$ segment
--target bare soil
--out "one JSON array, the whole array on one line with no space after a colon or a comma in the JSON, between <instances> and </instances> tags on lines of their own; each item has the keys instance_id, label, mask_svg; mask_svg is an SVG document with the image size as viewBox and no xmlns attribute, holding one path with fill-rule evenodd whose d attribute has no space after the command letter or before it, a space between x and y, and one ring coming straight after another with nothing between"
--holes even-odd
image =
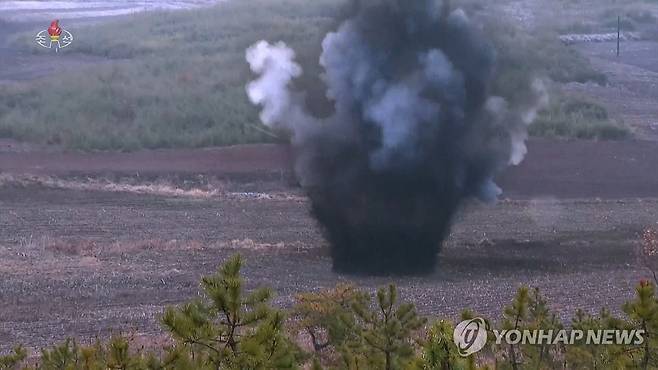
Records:
<instances>
[{"instance_id":1,"label":"bare soil","mask_svg":"<svg viewBox=\"0 0 658 370\"><path fill-rule=\"evenodd\" d=\"M550 299L553 308L567 320L578 307L595 313L602 306L618 312L622 302L632 296L634 283L647 274L637 262L638 239L643 228L658 222L658 173L655 160L658 146L651 142L579 142L539 140L530 142L530 154L522 166L509 171L499 181L507 192L497 205L467 204L456 219L452 235L441 252L438 270L430 276L402 278L365 278L333 274L325 240L309 213L307 200L291 178L289 167L290 151L284 146L268 145L202 150L157 151L132 153L67 153L14 145L5 141L0 161L0 351L20 342L35 348L69 337L91 338L119 331L132 331L150 338L161 334L158 317L166 305L180 303L196 295L200 276L211 273L229 256L238 252L248 257L245 275L250 286L269 285L278 292L277 305L290 306L295 293L334 286L337 282L350 280L369 290L392 281L400 286L403 297L414 300L425 315L456 317L463 307L496 317L521 284L539 287ZM204 193L139 192L136 184L153 183L191 190L203 187ZM93 180L107 186L81 188Z\"/></svg>"},{"instance_id":2,"label":"bare soil","mask_svg":"<svg viewBox=\"0 0 658 370\"><path fill-rule=\"evenodd\" d=\"M287 145L265 144L195 150L191 149L144 151L131 153L103 152L89 153L67 152L4 140L0 140L0 173L26 173L64 177L79 176L126 176L144 180L162 177L193 177L199 173L227 180L251 178L286 179L293 184L291 163L295 153ZM547 196L561 198L621 198L658 197L658 144L651 141L596 141L531 139L528 144L529 152L520 166L510 168L496 180L504 190L503 197L523 198Z\"/></svg>"}]
</instances>

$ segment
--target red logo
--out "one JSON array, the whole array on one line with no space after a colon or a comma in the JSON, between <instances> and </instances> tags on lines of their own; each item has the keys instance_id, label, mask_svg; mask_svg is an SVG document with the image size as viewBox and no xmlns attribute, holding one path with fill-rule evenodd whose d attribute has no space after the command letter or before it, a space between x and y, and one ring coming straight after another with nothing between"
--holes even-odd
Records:
<instances>
[{"instance_id":1,"label":"red logo","mask_svg":"<svg viewBox=\"0 0 658 370\"><path fill-rule=\"evenodd\" d=\"M61 36L62 30L59 26L59 20L55 20L53 21L52 21L50 26L47 30L48 34L49 34L52 41L58 41L60 36Z\"/></svg>"},{"instance_id":2,"label":"red logo","mask_svg":"<svg viewBox=\"0 0 658 370\"><path fill-rule=\"evenodd\" d=\"M60 27L59 20L53 20L48 28L39 32L36 36L35 40L38 45L44 48L51 49L55 49L56 53L60 49L64 48L68 46L72 43L73 39L73 35L68 31Z\"/></svg>"}]
</instances>

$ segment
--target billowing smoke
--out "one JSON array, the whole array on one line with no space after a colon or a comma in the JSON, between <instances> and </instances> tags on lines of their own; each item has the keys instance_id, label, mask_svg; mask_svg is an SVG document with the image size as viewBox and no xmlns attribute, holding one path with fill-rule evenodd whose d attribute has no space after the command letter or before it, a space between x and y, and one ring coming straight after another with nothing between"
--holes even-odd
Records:
<instances>
[{"instance_id":1,"label":"billowing smoke","mask_svg":"<svg viewBox=\"0 0 658 370\"><path fill-rule=\"evenodd\" d=\"M323 118L314 117L305 107L302 93L291 91L291 82L302 74L302 68L294 61L295 53L281 42L272 45L262 40L247 50L246 57L253 72L260 76L246 87L250 101L262 107L261 120L270 127L290 131L297 154L295 167L297 176L311 199L313 215L322 226L330 243L335 271L376 274L425 273L433 270L441 243L448 234L452 218L464 200L474 197L490 203L502 192L492 179L507 166L518 164L526 153L526 127L534 118L543 88L538 81L533 86L538 98L526 107L511 106L506 100L487 93L495 71L496 51L461 10L449 12L439 0L381 0L360 2L352 16L324 38L320 59L327 96L334 106L332 116Z\"/></svg>"}]
</instances>

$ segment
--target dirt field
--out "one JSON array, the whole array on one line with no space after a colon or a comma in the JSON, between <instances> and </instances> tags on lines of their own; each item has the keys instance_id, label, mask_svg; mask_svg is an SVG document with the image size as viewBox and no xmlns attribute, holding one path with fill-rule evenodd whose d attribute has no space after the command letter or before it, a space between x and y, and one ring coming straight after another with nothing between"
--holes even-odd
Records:
<instances>
[{"instance_id":1,"label":"dirt field","mask_svg":"<svg viewBox=\"0 0 658 370\"><path fill-rule=\"evenodd\" d=\"M528 161L499 180L507 192L497 205L470 204L458 216L452 235L441 254L439 270L431 276L410 278L356 278L333 274L322 235L308 214L308 204L300 189L294 186L288 169L289 150L279 146L254 146L194 151L164 151L129 154L99 154L51 153L4 142L0 165L0 351L17 342L37 347L71 336L85 337L104 336L115 330L133 330L148 337L159 334L158 316L165 305L179 303L195 295L199 277L212 272L226 258L237 251L247 256L246 275L250 284L270 284L278 293L277 303L288 306L296 292L330 287L343 280L352 280L369 290L393 280L406 298L415 300L424 314L456 316L465 306L487 315L498 315L521 283L542 288L551 300L552 306L567 319L577 307L593 310L603 306L616 310L632 293L632 286L645 274L636 262L637 239L643 227L658 222L658 163L649 159L658 157L658 147L650 142L605 143L532 141Z\"/></svg>"}]
</instances>

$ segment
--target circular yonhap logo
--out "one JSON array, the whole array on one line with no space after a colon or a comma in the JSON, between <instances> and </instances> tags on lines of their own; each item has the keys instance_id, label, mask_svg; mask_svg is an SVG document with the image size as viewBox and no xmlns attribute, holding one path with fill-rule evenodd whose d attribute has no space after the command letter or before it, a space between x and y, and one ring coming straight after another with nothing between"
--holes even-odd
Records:
<instances>
[{"instance_id":1,"label":"circular yonhap logo","mask_svg":"<svg viewBox=\"0 0 658 370\"><path fill-rule=\"evenodd\" d=\"M481 350L486 345L487 337L486 322L481 318L474 318L469 320L465 320L459 323L454 330L453 337L454 341L457 346L460 355L464 357L468 356Z\"/></svg>"}]
</instances>

